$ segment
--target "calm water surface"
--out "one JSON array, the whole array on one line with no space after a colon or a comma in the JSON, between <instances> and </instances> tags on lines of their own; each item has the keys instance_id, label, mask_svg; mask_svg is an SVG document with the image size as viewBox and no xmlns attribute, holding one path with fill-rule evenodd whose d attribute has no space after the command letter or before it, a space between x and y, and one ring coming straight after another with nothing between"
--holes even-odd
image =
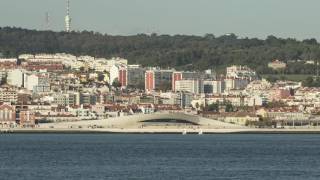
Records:
<instances>
[{"instance_id":1,"label":"calm water surface","mask_svg":"<svg viewBox=\"0 0 320 180\"><path fill-rule=\"evenodd\" d=\"M131 179L165 180L178 179L201 179L241 179L245 180L256 179L290 179L320 179L320 135L190 135L135 135L85 134L0 134L0 180L17 180L21 179L32 180L70 179L74 180Z\"/></svg>"}]
</instances>

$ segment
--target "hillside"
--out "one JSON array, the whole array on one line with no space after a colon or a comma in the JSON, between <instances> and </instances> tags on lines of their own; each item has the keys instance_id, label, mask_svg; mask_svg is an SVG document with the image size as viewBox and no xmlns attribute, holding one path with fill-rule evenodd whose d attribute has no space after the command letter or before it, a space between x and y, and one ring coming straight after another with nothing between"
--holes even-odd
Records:
<instances>
[{"instance_id":1,"label":"hillside","mask_svg":"<svg viewBox=\"0 0 320 180\"><path fill-rule=\"evenodd\" d=\"M248 38L240 39L234 34L217 37L213 35L209 34L205 36L197 36L177 35L173 36L165 35L150 35L141 34L133 36L112 36L88 31L67 33L63 32L41 31L23 29L19 28L4 27L0 29L0 52L6 57L15 57L19 54L24 53L51 53L64 52L79 55L89 55L97 57L107 57L120 56L129 59L129 63L139 63L146 66L176 67L178 69L201 70L211 68L218 69L233 64L237 64L248 65L261 73L272 73L267 67L267 63L274 59L279 59L284 61L291 60L303 59L307 60L320 58L320 47L318 42L314 39L310 39L302 41L298 41L294 39L283 39L270 36L265 40L254 38L250 39ZM290 63L285 73L290 74L310 74L315 73L315 66L298 62L296 63Z\"/></svg>"}]
</instances>

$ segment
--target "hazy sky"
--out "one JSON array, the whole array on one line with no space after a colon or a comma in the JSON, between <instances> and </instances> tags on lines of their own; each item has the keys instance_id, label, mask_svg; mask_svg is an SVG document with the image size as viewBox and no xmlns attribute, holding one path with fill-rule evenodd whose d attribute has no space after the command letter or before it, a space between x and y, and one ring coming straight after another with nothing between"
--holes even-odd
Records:
<instances>
[{"instance_id":1,"label":"hazy sky","mask_svg":"<svg viewBox=\"0 0 320 180\"><path fill-rule=\"evenodd\" d=\"M159 34L186 34L203 35L207 33L218 35L229 33L234 33L242 37L256 37L263 38L271 34L282 37L291 37L299 39L315 37L314 38L320 39L320 0L71 0L72 30L88 30L97 31L102 33L127 35L131 34L157 32ZM0 26L13 26L31 29L45 29L45 13L49 11L51 29L55 31L62 31L64 28L64 17L66 13L66 0L0 0Z\"/></svg>"}]
</instances>

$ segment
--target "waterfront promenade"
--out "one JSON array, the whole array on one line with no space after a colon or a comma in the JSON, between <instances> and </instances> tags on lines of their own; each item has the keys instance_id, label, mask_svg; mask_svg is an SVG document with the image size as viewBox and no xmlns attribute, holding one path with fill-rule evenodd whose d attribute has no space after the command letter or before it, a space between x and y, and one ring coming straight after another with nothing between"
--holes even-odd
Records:
<instances>
[{"instance_id":1,"label":"waterfront promenade","mask_svg":"<svg viewBox=\"0 0 320 180\"><path fill-rule=\"evenodd\" d=\"M167 134L175 133L200 134L223 133L320 133L320 128L308 126L298 127L290 127L278 129L276 128L256 128L238 125L219 121L212 119L204 118L200 116L181 113L167 113L141 114L98 120L93 120L83 121L67 122L45 123L33 128L0 128L0 132L5 133L151 133L169 133Z\"/></svg>"},{"instance_id":2,"label":"waterfront promenade","mask_svg":"<svg viewBox=\"0 0 320 180\"><path fill-rule=\"evenodd\" d=\"M170 128L172 129L164 128L154 128L132 129L128 129L106 128L98 128L94 129L90 128L12 128L10 129L0 129L0 133L65 133L69 134L76 133L112 133L135 134L182 134L185 130L186 134L199 134L200 131L203 134L244 134L258 134L262 133L269 134L283 134L281 133L290 134L320 134L320 128L299 128L291 129L287 128L281 129L259 128L254 128L232 129L223 129L225 128L217 129L178 129Z\"/></svg>"}]
</instances>

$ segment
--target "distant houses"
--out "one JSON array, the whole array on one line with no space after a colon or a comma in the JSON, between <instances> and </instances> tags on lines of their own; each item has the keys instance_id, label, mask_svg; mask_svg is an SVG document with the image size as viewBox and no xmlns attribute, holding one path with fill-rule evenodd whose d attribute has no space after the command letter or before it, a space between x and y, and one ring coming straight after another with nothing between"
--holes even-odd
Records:
<instances>
[{"instance_id":1,"label":"distant houses","mask_svg":"<svg viewBox=\"0 0 320 180\"><path fill-rule=\"evenodd\" d=\"M225 68L225 73L218 74L211 69L205 71L177 70L172 67L163 68L157 67L145 67L139 64L128 64L128 59L118 58L105 59L88 56L76 56L63 53L59 54L38 54L32 55L28 54L20 55L18 59L0 59L0 128L9 127L36 127L38 123L51 122L93 120L137 114L147 114L161 111L178 112L187 112L235 124L254 126L261 124L261 120L279 123L285 125L290 124L298 118L310 119L319 117L320 122L320 102L320 88L314 88L302 87L301 82L281 81L271 83L264 79L260 79L255 70L247 66L233 65ZM285 69L287 64L279 60L273 60L267 67L277 70ZM282 123L283 119L291 117L291 121Z\"/></svg>"},{"instance_id":2,"label":"distant houses","mask_svg":"<svg viewBox=\"0 0 320 180\"><path fill-rule=\"evenodd\" d=\"M281 61L276 59L276 60L271 61L273 62L268 63L268 67L273 69L276 70L281 70L286 68L287 66L287 64Z\"/></svg>"}]
</instances>

